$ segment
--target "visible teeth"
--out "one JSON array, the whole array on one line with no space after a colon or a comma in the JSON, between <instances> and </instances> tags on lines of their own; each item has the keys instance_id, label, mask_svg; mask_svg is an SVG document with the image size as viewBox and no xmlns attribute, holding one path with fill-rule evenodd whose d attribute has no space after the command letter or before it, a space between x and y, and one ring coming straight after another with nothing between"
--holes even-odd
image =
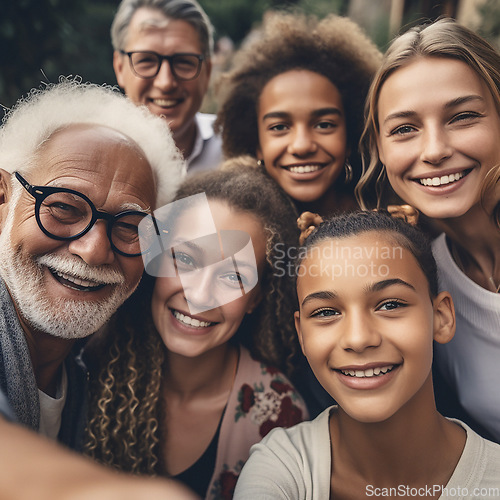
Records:
<instances>
[{"instance_id":1,"label":"visible teeth","mask_svg":"<svg viewBox=\"0 0 500 500\"><path fill-rule=\"evenodd\" d=\"M80 286L89 288L92 287L96 287L100 286L100 284L86 280L81 279L77 277L69 275L65 273L55 270L54 272L60 277L66 280L76 284Z\"/></svg>"},{"instance_id":2,"label":"visible teeth","mask_svg":"<svg viewBox=\"0 0 500 500\"><path fill-rule=\"evenodd\" d=\"M459 180L465 176L464 172L446 175L439 177L427 178L419 179L420 183L425 186L436 186L445 185Z\"/></svg>"},{"instance_id":3,"label":"visible teeth","mask_svg":"<svg viewBox=\"0 0 500 500\"><path fill-rule=\"evenodd\" d=\"M293 173L308 173L316 171L320 169L321 167L317 165L308 165L304 166L297 166L289 167L288 170Z\"/></svg>"},{"instance_id":4,"label":"visible teeth","mask_svg":"<svg viewBox=\"0 0 500 500\"><path fill-rule=\"evenodd\" d=\"M173 314L176 319L182 323L186 324L186 325L198 328L201 328L210 326L214 323L202 321L192 318L177 311L173 311Z\"/></svg>"},{"instance_id":5,"label":"visible teeth","mask_svg":"<svg viewBox=\"0 0 500 500\"><path fill-rule=\"evenodd\" d=\"M153 99L153 101L156 105L164 107L171 107L177 104L177 100L167 99Z\"/></svg>"},{"instance_id":6,"label":"visible teeth","mask_svg":"<svg viewBox=\"0 0 500 500\"><path fill-rule=\"evenodd\" d=\"M352 377L362 378L369 377L384 375L385 374L393 369L394 365L390 365L383 367L377 367L373 369L361 370L340 370L344 375L348 375Z\"/></svg>"}]
</instances>

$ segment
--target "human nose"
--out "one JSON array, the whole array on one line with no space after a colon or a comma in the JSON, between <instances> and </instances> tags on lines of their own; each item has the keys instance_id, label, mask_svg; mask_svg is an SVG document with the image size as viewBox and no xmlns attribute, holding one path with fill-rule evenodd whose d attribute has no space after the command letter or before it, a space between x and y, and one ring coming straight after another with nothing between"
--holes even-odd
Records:
<instances>
[{"instance_id":1,"label":"human nose","mask_svg":"<svg viewBox=\"0 0 500 500\"><path fill-rule=\"evenodd\" d=\"M213 309L219 305L217 299L215 292L215 279L213 271L209 267L205 267L186 273L180 273L181 283L184 291L184 295L188 304L191 313L195 314Z\"/></svg>"},{"instance_id":2,"label":"human nose","mask_svg":"<svg viewBox=\"0 0 500 500\"><path fill-rule=\"evenodd\" d=\"M439 164L445 159L450 157L452 153L452 149L446 132L439 127L436 126L424 131L422 138L421 151L421 161L435 165Z\"/></svg>"},{"instance_id":3,"label":"human nose","mask_svg":"<svg viewBox=\"0 0 500 500\"><path fill-rule=\"evenodd\" d=\"M345 350L352 351L359 353L363 352L367 348L380 346L381 341L381 337L375 325L367 318L359 312L353 312L349 313L345 313L345 317L342 326L342 331L340 343L341 347Z\"/></svg>"},{"instance_id":4,"label":"human nose","mask_svg":"<svg viewBox=\"0 0 500 500\"><path fill-rule=\"evenodd\" d=\"M158 73L154 79L154 85L163 91L167 91L171 89L176 88L178 83L174 73L173 73L170 61L166 59L162 59L160 63L160 67Z\"/></svg>"},{"instance_id":5,"label":"human nose","mask_svg":"<svg viewBox=\"0 0 500 500\"><path fill-rule=\"evenodd\" d=\"M113 263L115 256L107 232L107 226L105 221L97 221L93 227L85 234L79 238L70 241L69 246L69 251L73 254L78 256L89 265L95 266Z\"/></svg>"},{"instance_id":6,"label":"human nose","mask_svg":"<svg viewBox=\"0 0 500 500\"><path fill-rule=\"evenodd\" d=\"M292 133L290 142L288 148L288 152L293 155L298 156L304 156L312 153L316 151L317 146L313 138L311 131L306 127L297 127Z\"/></svg>"}]
</instances>

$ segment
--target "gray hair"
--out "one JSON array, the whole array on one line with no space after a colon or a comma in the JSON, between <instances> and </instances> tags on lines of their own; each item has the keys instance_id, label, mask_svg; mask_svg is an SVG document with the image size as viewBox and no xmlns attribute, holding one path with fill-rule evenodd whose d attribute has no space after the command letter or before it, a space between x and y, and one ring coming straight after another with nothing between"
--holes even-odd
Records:
<instances>
[{"instance_id":1,"label":"gray hair","mask_svg":"<svg viewBox=\"0 0 500 500\"><path fill-rule=\"evenodd\" d=\"M198 33L203 54L208 58L212 56L214 43L213 36L213 27L206 13L196 0L122 0L115 15L111 28L111 37L114 50L124 50L128 34L128 30L132 17L139 8L146 8L155 9L161 12L167 18L184 21L192 25Z\"/></svg>"},{"instance_id":2,"label":"gray hair","mask_svg":"<svg viewBox=\"0 0 500 500\"><path fill-rule=\"evenodd\" d=\"M77 78L61 78L60 83L48 85L44 88L32 90L30 94L19 100L15 106L5 114L0 132L0 167L10 173L17 171L23 174L37 167L36 157L40 147L57 131L71 125L82 124L93 124L114 129L130 138L143 152L153 171L157 192L156 207L162 206L171 199L186 172L185 164L174 142L167 124L164 120L152 114L144 107L137 106L124 96L115 88L88 83L83 83Z\"/></svg>"}]
</instances>

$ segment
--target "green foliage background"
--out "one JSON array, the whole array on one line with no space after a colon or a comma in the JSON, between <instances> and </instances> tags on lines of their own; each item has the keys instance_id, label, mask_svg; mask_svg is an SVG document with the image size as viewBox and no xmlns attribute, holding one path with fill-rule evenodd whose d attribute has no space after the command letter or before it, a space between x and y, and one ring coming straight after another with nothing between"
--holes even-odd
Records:
<instances>
[{"instance_id":1,"label":"green foliage background","mask_svg":"<svg viewBox=\"0 0 500 500\"><path fill-rule=\"evenodd\" d=\"M112 66L112 51L109 32L110 24L120 0L0 0L0 105L11 107L19 97L43 82L56 82L60 75L80 75L84 81L100 83L116 84ZM331 12L347 15L349 0L200 0L215 26L217 37L228 36L238 45L268 9L283 8L298 8L321 17ZM487 0L481 9L483 17L481 33L500 39L500 0ZM376 42L383 48L387 39L379 33L387 33L386 26L374 26L371 32Z\"/></svg>"}]
</instances>

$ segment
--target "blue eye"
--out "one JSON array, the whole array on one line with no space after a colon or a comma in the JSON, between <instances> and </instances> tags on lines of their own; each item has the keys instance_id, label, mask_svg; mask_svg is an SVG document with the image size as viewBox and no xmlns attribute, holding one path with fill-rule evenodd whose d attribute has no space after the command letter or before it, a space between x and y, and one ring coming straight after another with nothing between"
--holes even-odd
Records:
<instances>
[{"instance_id":1,"label":"blue eye","mask_svg":"<svg viewBox=\"0 0 500 500\"><path fill-rule=\"evenodd\" d=\"M184 268L189 267L195 268L196 264L193 258L187 254L183 252L175 252L174 258L177 265Z\"/></svg>"},{"instance_id":2,"label":"blue eye","mask_svg":"<svg viewBox=\"0 0 500 500\"><path fill-rule=\"evenodd\" d=\"M247 284L247 280L239 273L234 272L230 272L220 276L221 279L225 281L227 285L235 287L241 287L241 285L245 285Z\"/></svg>"}]
</instances>

